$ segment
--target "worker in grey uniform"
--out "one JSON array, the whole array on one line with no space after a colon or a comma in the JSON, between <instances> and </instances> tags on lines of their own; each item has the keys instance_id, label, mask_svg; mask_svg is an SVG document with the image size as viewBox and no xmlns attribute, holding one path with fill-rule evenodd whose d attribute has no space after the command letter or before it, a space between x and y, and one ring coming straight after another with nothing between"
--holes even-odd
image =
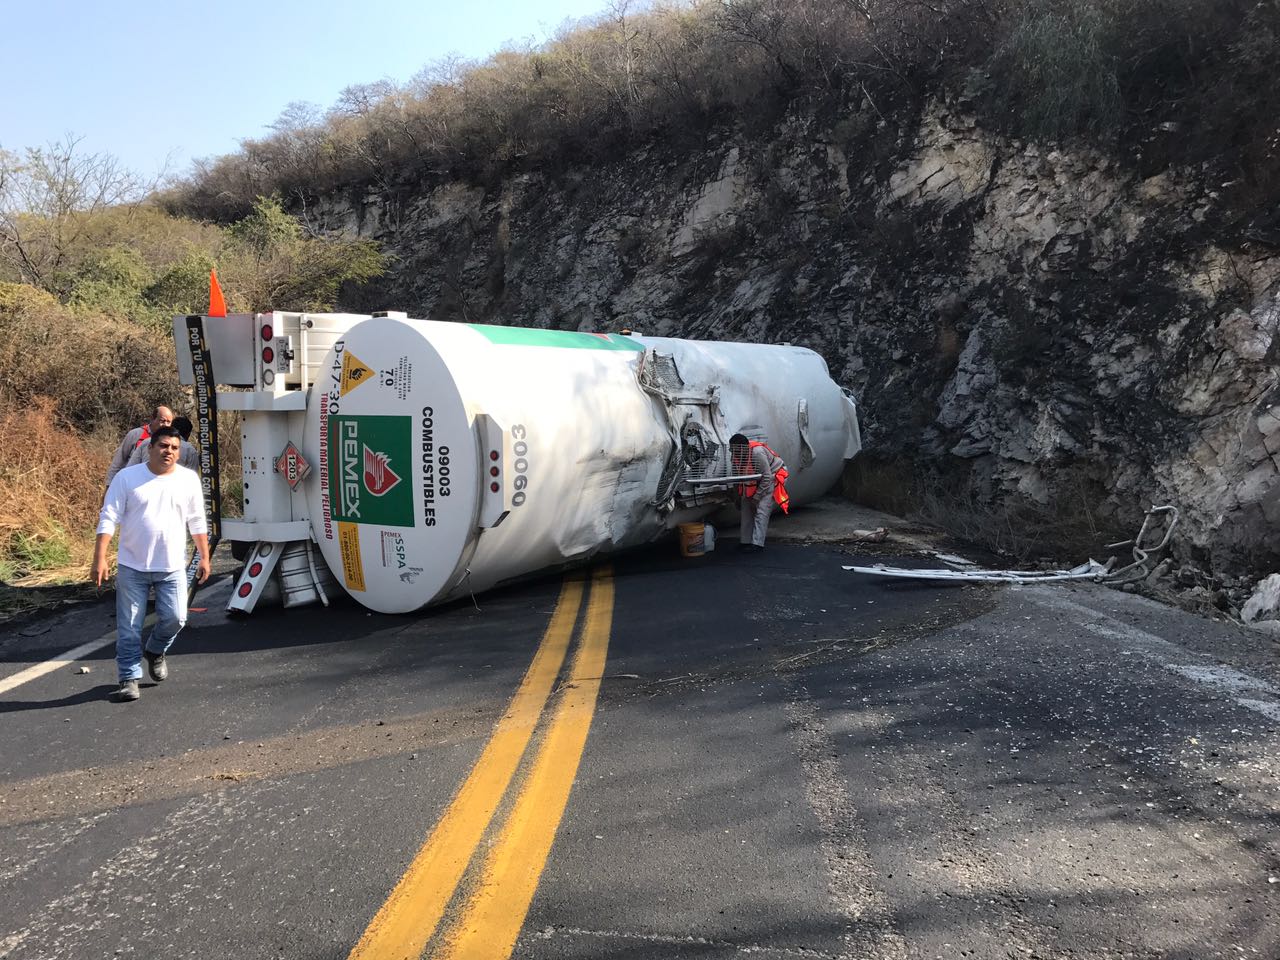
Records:
<instances>
[{"instance_id":1,"label":"worker in grey uniform","mask_svg":"<svg viewBox=\"0 0 1280 960\"><path fill-rule=\"evenodd\" d=\"M178 431L181 439L181 450L178 461L179 465L197 472L200 470L200 455L198 449L188 441L193 430L193 425L188 417L180 415L173 418L171 425ZM150 440L139 443L129 458L126 465L130 466L149 461Z\"/></svg>"},{"instance_id":2,"label":"worker in grey uniform","mask_svg":"<svg viewBox=\"0 0 1280 960\"><path fill-rule=\"evenodd\" d=\"M141 446L148 443L153 433L160 428L171 425L174 415L171 409L164 405L157 405L149 422L128 432L115 452L109 465L106 481L109 486L116 473L129 464L132 454Z\"/></svg>"},{"instance_id":3,"label":"worker in grey uniform","mask_svg":"<svg viewBox=\"0 0 1280 960\"><path fill-rule=\"evenodd\" d=\"M735 475L760 474L760 479L740 484L738 488L741 500L741 512L739 552L759 552L764 549L770 517L775 506L781 506L785 514L789 508L789 500L784 485L788 474L783 460L762 441L753 441L739 432L730 438L730 449L732 469Z\"/></svg>"}]
</instances>

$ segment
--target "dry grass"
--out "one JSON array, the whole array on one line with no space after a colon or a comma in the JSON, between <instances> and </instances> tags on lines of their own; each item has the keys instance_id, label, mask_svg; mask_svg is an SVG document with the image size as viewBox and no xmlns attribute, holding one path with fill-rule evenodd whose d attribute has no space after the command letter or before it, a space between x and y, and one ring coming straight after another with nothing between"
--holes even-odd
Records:
<instances>
[{"instance_id":1,"label":"dry grass","mask_svg":"<svg viewBox=\"0 0 1280 960\"><path fill-rule=\"evenodd\" d=\"M57 408L49 411L84 436L100 430L120 434L144 420L157 403L173 403L183 394L177 382L173 347L169 337L126 320L104 315L74 314L48 294L25 285L0 283L0 402L4 409L20 410L35 407L40 397L51 398ZM24 437L25 430L11 436Z\"/></svg>"},{"instance_id":2,"label":"dry grass","mask_svg":"<svg viewBox=\"0 0 1280 960\"><path fill-rule=\"evenodd\" d=\"M1105 468L1085 462L1059 466L1043 502L1012 492L995 495L978 491L986 485L979 479L962 474L939 476L922 465L900 459L869 457L865 452L848 466L844 478L843 494L856 502L928 524L963 542L1018 563L1078 563L1090 557L1104 561L1105 545L1133 536L1142 517L1125 515L1109 497Z\"/></svg>"},{"instance_id":3,"label":"dry grass","mask_svg":"<svg viewBox=\"0 0 1280 960\"><path fill-rule=\"evenodd\" d=\"M29 409L0 411L0 431L11 440L0 463L0 578L12 586L29 587L86 580L92 560L95 528L109 455L104 451L59 423L54 402L48 398L37 398Z\"/></svg>"},{"instance_id":4,"label":"dry grass","mask_svg":"<svg viewBox=\"0 0 1280 960\"><path fill-rule=\"evenodd\" d=\"M142 422L156 403L165 403L184 413L189 407L189 392L178 385L172 344L167 336L118 317L84 313L74 316L51 296L27 286L0 283L0 428L10 440L0 467L0 581L11 587L28 588L87 582L109 455L124 432ZM221 415L224 482L232 515L239 513L239 421L233 413ZM0 591L0 613L33 603L37 590L22 598L14 591Z\"/></svg>"},{"instance_id":5,"label":"dry grass","mask_svg":"<svg viewBox=\"0 0 1280 960\"><path fill-rule=\"evenodd\" d=\"M111 447L127 429L140 423L157 402L173 403L181 396L171 346L153 332L129 321L105 315L73 314L47 294L24 285L0 283L0 427L9 441L0 468L0 581L22 588L86 581L91 563L95 529Z\"/></svg>"},{"instance_id":6,"label":"dry grass","mask_svg":"<svg viewBox=\"0 0 1280 960\"><path fill-rule=\"evenodd\" d=\"M1075 565L1090 558L1105 561L1105 545L1133 536L1138 528L1127 529L1115 516L1101 513L1102 499L1074 470L1066 469L1061 483L1052 491L1048 502L1038 502L1012 493L991 501L977 496L971 488L938 482L921 484L910 516L942 529L954 537L1016 561Z\"/></svg>"}]
</instances>

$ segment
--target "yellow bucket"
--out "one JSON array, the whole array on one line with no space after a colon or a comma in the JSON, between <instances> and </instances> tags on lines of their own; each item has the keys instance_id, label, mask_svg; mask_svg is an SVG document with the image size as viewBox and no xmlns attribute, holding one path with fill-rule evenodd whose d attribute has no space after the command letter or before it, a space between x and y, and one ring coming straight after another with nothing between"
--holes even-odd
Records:
<instances>
[{"instance_id":1,"label":"yellow bucket","mask_svg":"<svg viewBox=\"0 0 1280 960\"><path fill-rule=\"evenodd\" d=\"M705 533L707 525L699 521L698 523L685 523L679 524L680 547L682 557L700 557L705 555L706 551Z\"/></svg>"}]
</instances>

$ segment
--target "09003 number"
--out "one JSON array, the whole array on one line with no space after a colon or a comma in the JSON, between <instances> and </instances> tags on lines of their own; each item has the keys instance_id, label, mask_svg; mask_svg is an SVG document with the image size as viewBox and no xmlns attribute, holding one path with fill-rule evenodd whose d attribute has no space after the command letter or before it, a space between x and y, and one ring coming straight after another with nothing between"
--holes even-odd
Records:
<instances>
[{"instance_id":1,"label":"09003 number","mask_svg":"<svg viewBox=\"0 0 1280 960\"><path fill-rule=\"evenodd\" d=\"M511 501L514 508L523 505L527 499L527 495L529 462L528 457L529 452L526 427L522 424L517 424L512 427L511 434L514 442L512 447L513 459L511 466L514 475L512 482L514 491Z\"/></svg>"}]
</instances>

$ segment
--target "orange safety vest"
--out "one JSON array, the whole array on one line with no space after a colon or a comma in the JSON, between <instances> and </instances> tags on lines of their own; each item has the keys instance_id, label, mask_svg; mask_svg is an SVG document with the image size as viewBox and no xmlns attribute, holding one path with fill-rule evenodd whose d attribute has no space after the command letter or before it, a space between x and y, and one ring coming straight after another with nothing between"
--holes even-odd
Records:
<instances>
[{"instance_id":1,"label":"orange safety vest","mask_svg":"<svg viewBox=\"0 0 1280 960\"><path fill-rule=\"evenodd\" d=\"M789 473L784 465L774 472L774 482L773 499L785 514L789 513L789 496L784 486L785 482L789 478ZM757 447L762 447L774 458L781 459L767 444L757 441L749 441L747 468L751 465L750 452ZM742 495L748 498L754 497L758 486L755 482L747 484L740 484L739 488Z\"/></svg>"}]
</instances>

